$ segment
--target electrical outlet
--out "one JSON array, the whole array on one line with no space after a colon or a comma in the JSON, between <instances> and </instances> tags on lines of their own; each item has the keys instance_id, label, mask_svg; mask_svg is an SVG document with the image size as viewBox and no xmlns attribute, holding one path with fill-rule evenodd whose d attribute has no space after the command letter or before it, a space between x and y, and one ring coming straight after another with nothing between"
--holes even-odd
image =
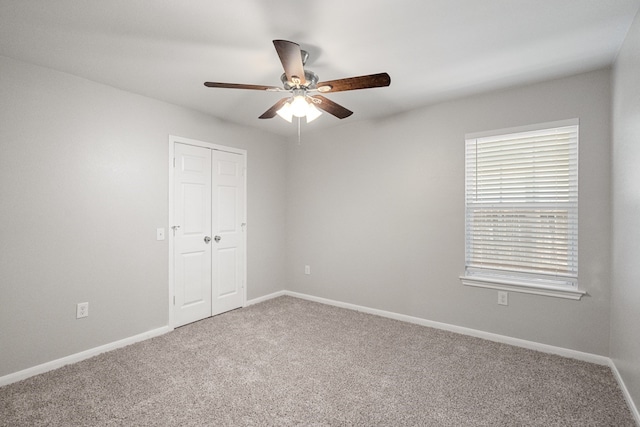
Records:
<instances>
[{"instance_id":1,"label":"electrical outlet","mask_svg":"<svg viewBox=\"0 0 640 427\"><path fill-rule=\"evenodd\" d=\"M310 266L309 265L305 265L305 275L309 275L311 274L310 270Z\"/></svg>"},{"instance_id":2,"label":"electrical outlet","mask_svg":"<svg viewBox=\"0 0 640 427\"><path fill-rule=\"evenodd\" d=\"M498 304L501 305L508 305L508 292L504 291L498 291Z\"/></svg>"},{"instance_id":3,"label":"electrical outlet","mask_svg":"<svg viewBox=\"0 0 640 427\"><path fill-rule=\"evenodd\" d=\"M76 317L77 319L81 318L88 317L89 313L88 314L89 304L88 302L82 302L84 303L79 303L77 304Z\"/></svg>"}]
</instances>

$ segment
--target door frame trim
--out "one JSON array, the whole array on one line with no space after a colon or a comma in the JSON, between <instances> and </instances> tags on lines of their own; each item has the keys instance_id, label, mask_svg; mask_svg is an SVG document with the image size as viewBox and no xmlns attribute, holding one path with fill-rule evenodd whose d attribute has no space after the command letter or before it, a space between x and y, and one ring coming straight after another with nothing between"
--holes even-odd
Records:
<instances>
[{"instance_id":1,"label":"door frame trim","mask_svg":"<svg viewBox=\"0 0 640 427\"><path fill-rule=\"evenodd\" d=\"M175 144L179 143L207 148L214 150L228 152L243 155L244 188L244 202L243 223L247 224L247 150L231 147L203 141L171 135L169 135L169 150L168 165L169 171L168 214L169 224L166 235L168 238L168 307L168 325L171 330L175 329L174 322L174 295L175 291L174 274L174 239L172 226L174 220L173 216L174 190L173 186L174 182L174 168ZM242 282L243 286L242 297L242 307L245 307L247 302L247 267L248 263L247 250L247 226L243 235L245 252L245 256L242 274Z\"/></svg>"}]
</instances>

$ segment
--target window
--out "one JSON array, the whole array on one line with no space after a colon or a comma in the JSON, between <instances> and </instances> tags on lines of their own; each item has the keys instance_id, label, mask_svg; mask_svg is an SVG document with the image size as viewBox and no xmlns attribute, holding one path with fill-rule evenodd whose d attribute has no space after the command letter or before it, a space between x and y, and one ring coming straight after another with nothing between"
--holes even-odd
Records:
<instances>
[{"instance_id":1,"label":"window","mask_svg":"<svg viewBox=\"0 0 640 427\"><path fill-rule=\"evenodd\" d=\"M461 281L466 285L578 299L584 294L577 286L578 270L578 121L571 120L506 131L501 131L480 135L466 135L465 194L466 220L465 273Z\"/></svg>"}]
</instances>

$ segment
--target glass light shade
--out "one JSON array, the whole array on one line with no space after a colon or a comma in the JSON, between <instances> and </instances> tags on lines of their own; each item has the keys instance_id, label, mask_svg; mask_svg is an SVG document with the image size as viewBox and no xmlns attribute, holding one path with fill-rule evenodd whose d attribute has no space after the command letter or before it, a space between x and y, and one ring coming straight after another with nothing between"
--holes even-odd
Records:
<instances>
[{"instance_id":1,"label":"glass light shade","mask_svg":"<svg viewBox=\"0 0 640 427\"><path fill-rule=\"evenodd\" d=\"M294 97L290 105L292 114L297 117L304 117L307 113L308 107L308 103L303 96L298 95Z\"/></svg>"},{"instance_id":2,"label":"glass light shade","mask_svg":"<svg viewBox=\"0 0 640 427\"><path fill-rule=\"evenodd\" d=\"M309 102L308 105L306 115L307 123L309 123L317 118L322 114L321 111L316 108L313 104Z\"/></svg>"},{"instance_id":3,"label":"glass light shade","mask_svg":"<svg viewBox=\"0 0 640 427\"><path fill-rule=\"evenodd\" d=\"M290 123L292 122L292 117L293 115L291 106L289 102L286 102L276 113L282 118Z\"/></svg>"}]
</instances>

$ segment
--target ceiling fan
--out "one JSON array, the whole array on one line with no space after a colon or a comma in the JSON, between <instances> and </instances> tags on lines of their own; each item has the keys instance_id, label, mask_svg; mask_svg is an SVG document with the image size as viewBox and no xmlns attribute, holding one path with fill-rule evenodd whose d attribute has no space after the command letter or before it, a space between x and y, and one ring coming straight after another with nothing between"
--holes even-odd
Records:
<instances>
[{"instance_id":1,"label":"ceiling fan","mask_svg":"<svg viewBox=\"0 0 640 427\"><path fill-rule=\"evenodd\" d=\"M281 79L284 87L259 85L212 82L204 82L206 87L221 88L259 90L273 92L288 92L292 95L281 99L259 117L261 119L269 119L278 115L290 123L293 117L306 117L308 123L318 117L321 113L318 108L340 119L348 118L353 112L321 95L327 93L390 86L390 76L386 73L374 74L319 82L318 76L312 71L303 69L308 57L308 52L302 50L298 44L285 40L272 40L284 69Z\"/></svg>"}]
</instances>

